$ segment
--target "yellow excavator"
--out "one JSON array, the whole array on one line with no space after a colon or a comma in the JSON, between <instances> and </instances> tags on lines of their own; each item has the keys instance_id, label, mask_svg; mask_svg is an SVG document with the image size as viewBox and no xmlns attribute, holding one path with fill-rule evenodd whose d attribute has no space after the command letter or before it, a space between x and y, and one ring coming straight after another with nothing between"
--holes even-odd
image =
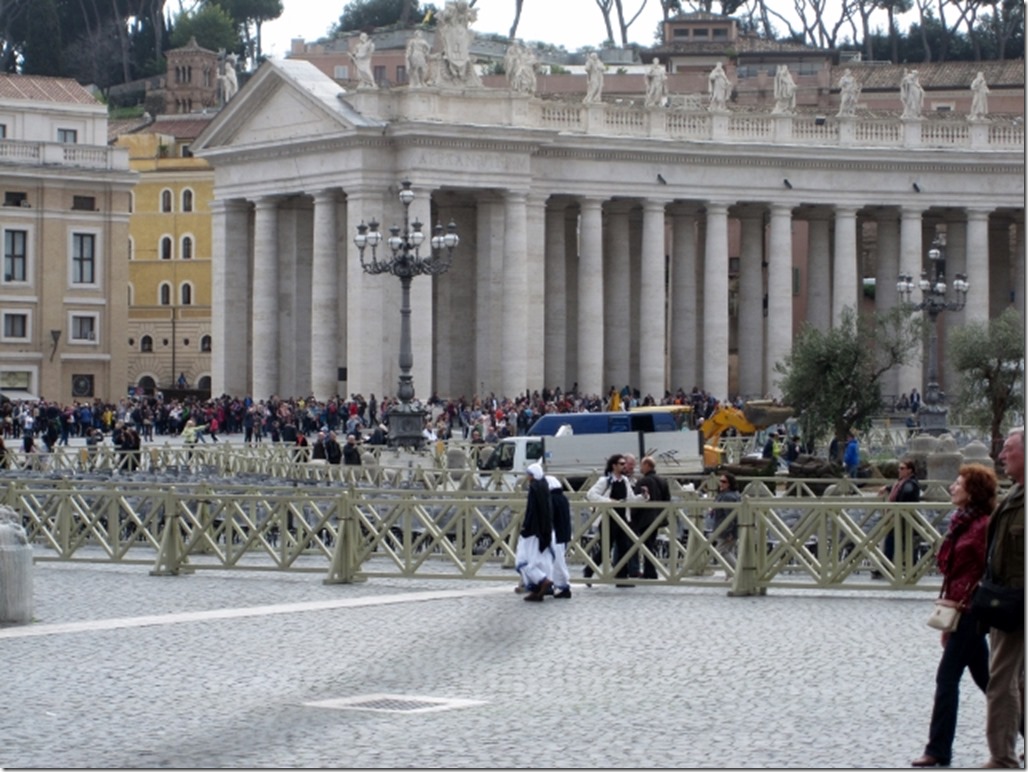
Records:
<instances>
[{"instance_id":1,"label":"yellow excavator","mask_svg":"<svg viewBox=\"0 0 1028 772\"><path fill-rule=\"evenodd\" d=\"M738 435L748 436L768 427L782 423L795 414L793 407L778 404L771 400L755 400L746 402L741 409L727 403L719 404L710 417L706 418L701 425L704 441L704 466L709 469L715 469L724 463L725 450L720 446L720 439L725 430L734 429Z\"/></svg>"}]
</instances>

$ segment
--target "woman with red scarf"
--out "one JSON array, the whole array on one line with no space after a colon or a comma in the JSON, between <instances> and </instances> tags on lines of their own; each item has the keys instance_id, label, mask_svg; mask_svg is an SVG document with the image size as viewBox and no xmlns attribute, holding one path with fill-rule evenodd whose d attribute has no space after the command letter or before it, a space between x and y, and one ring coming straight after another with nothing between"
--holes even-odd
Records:
<instances>
[{"instance_id":1,"label":"woman with red scarf","mask_svg":"<svg viewBox=\"0 0 1028 772\"><path fill-rule=\"evenodd\" d=\"M988 646L984 632L979 630L977 621L968 611L971 597L985 570L988 521L996 502L997 479L993 470L979 464L968 464L960 467L957 478L948 490L956 510L952 513L949 528L937 556L938 567L943 576L943 597L958 604L961 614L957 628L952 632L941 632L941 641L944 651L936 674L936 687L928 743L923 756L911 762L913 767L950 766L959 702L959 686L964 670L968 668L976 685L985 692L989 679Z\"/></svg>"}]
</instances>

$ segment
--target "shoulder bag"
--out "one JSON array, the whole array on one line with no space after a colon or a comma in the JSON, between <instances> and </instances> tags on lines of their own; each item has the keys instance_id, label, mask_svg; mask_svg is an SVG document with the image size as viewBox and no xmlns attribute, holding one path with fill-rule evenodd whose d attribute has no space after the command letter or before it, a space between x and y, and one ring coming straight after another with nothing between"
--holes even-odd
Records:
<instances>
[{"instance_id":1,"label":"shoulder bag","mask_svg":"<svg viewBox=\"0 0 1028 772\"><path fill-rule=\"evenodd\" d=\"M1024 629L1024 587L1008 587L994 582L991 572L991 564L996 540L994 539L987 556L986 571L971 599L970 612L981 622L991 627L1006 632L1016 632Z\"/></svg>"}]
</instances>

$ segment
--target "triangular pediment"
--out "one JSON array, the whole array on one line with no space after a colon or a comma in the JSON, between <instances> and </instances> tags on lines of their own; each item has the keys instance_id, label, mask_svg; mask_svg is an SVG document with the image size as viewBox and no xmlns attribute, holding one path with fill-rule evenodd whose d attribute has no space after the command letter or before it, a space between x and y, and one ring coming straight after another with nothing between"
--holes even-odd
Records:
<instances>
[{"instance_id":1,"label":"triangular pediment","mask_svg":"<svg viewBox=\"0 0 1028 772\"><path fill-rule=\"evenodd\" d=\"M224 107L191 147L197 153L221 149L276 145L287 141L291 143L354 131L362 127L380 127L384 125L381 121L365 118L345 101L345 90L313 65L303 60L268 60L238 94Z\"/></svg>"}]
</instances>

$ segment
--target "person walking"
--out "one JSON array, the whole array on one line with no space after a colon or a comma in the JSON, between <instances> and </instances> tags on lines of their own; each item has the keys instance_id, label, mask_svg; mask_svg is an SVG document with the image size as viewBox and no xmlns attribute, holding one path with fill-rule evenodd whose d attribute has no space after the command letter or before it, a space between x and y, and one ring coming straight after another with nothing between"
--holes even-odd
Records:
<instances>
[{"instance_id":1,"label":"person walking","mask_svg":"<svg viewBox=\"0 0 1028 772\"><path fill-rule=\"evenodd\" d=\"M879 495L885 495L888 502L907 503L915 503L920 501L920 485L915 474L915 462L910 458L904 458L899 464L897 482L890 486L884 486L879 489ZM892 563L894 556L894 528L890 528L883 543L883 551L887 559ZM877 570L872 570L871 579L882 579L882 573Z\"/></svg>"},{"instance_id":2,"label":"person walking","mask_svg":"<svg viewBox=\"0 0 1028 772\"><path fill-rule=\"evenodd\" d=\"M614 454L608 458L604 473L590 488L586 495L587 500L597 503L608 503L641 500L642 496L635 493L631 480L626 473L626 456L622 454ZM630 551L633 541L631 529L631 516L623 505L612 509L627 524L623 526L612 519L610 525L613 543L613 561L615 565ZM628 578L630 571L629 560L616 571L616 579ZM592 568L586 565L585 574L587 578L592 576ZM619 583L617 587L631 587L632 585ZM602 559L602 551L597 558Z\"/></svg>"},{"instance_id":3,"label":"person walking","mask_svg":"<svg viewBox=\"0 0 1028 772\"><path fill-rule=\"evenodd\" d=\"M553 582L554 598L561 599L570 599L572 595L570 587L570 574L566 560L566 550L573 533L570 504L559 479L548 474L545 479L549 487L553 527L553 560L550 578Z\"/></svg>"},{"instance_id":4,"label":"person walking","mask_svg":"<svg viewBox=\"0 0 1028 772\"><path fill-rule=\"evenodd\" d=\"M974 683L985 693L989 680L989 653L984 631L979 628L978 620L968 612L971 597L984 571L986 560L986 541L990 512L995 508L997 484L995 472L980 464L965 464L959 468L957 479L948 487L952 503L956 508L951 516L949 528L937 554L937 564L943 579L941 597L955 604L961 614L955 631L940 633L943 652L936 674L936 686L929 730L929 739L922 756L912 762L913 767L950 766L960 695L960 683L965 669L969 670Z\"/></svg>"},{"instance_id":5,"label":"person walking","mask_svg":"<svg viewBox=\"0 0 1028 772\"><path fill-rule=\"evenodd\" d=\"M1024 458L1024 426L1009 431L999 456L1007 475L1014 484L992 514L989 521L986 566L991 581L1006 588L1020 589L1020 621L1012 620L1013 629L1005 630L993 627L989 634L990 641L989 680L986 695L986 735L990 756L983 768L1017 768L1021 766L1016 749L1017 734L1024 729L1024 680L1025 650L1023 610L1025 575Z\"/></svg>"},{"instance_id":6,"label":"person walking","mask_svg":"<svg viewBox=\"0 0 1028 772\"><path fill-rule=\"evenodd\" d=\"M664 503L671 500L669 486L666 480L656 473L656 463L652 456L646 455L640 463L642 477L635 483L635 492L642 495L655 506L636 509L633 515L633 530L638 538L645 536L644 544L647 551L654 554L656 546L656 536L659 526L658 521L665 515ZM645 579L657 579L658 575L653 561L644 554L640 561L643 567L641 577Z\"/></svg>"},{"instance_id":7,"label":"person walking","mask_svg":"<svg viewBox=\"0 0 1028 772\"><path fill-rule=\"evenodd\" d=\"M732 513L735 508L714 507L710 512L714 547L730 567L734 569L736 565L737 519L733 519L727 526L723 525ZM713 499L717 503L733 503L742 501L741 495L738 490L736 477L731 472L722 472L719 477L718 484L718 491Z\"/></svg>"},{"instance_id":8,"label":"person walking","mask_svg":"<svg viewBox=\"0 0 1028 772\"><path fill-rule=\"evenodd\" d=\"M846 473L849 478L854 479L858 477L858 473L860 461L859 443L855 435L851 432L848 437L844 452L843 461Z\"/></svg>"},{"instance_id":9,"label":"person walking","mask_svg":"<svg viewBox=\"0 0 1028 772\"><path fill-rule=\"evenodd\" d=\"M542 466L538 463L533 463L526 468L529 481L525 513L520 532L515 568L521 574L523 584L527 591L524 597L525 601L541 602L553 583L548 577L552 569L553 555L552 543L553 535L553 525L550 487L546 481Z\"/></svg>"}]
</instances>

